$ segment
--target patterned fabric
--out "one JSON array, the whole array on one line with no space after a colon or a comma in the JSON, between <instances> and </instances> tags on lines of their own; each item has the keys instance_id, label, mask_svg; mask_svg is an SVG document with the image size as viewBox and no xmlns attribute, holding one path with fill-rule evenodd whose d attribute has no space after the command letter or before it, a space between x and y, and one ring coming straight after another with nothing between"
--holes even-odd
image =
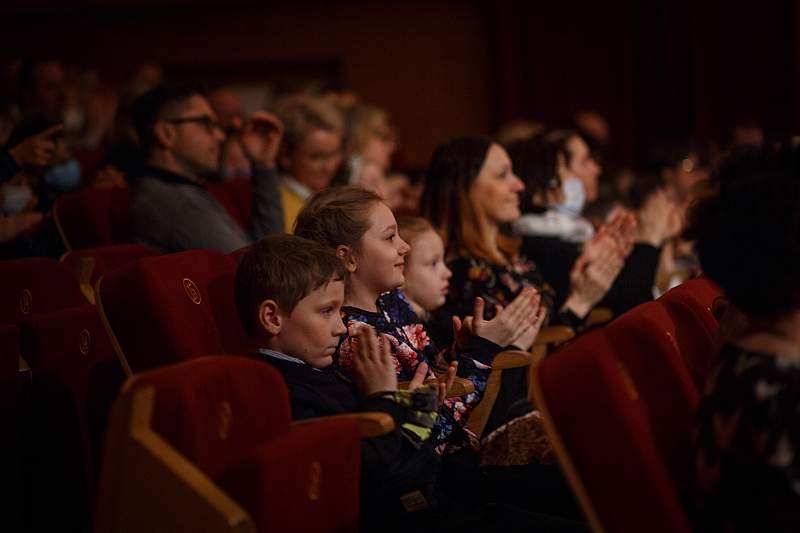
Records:
<instances>
[{"instance_id":1,"label":"patterned fabric","mask_svg":"<svg viewBox=\"0 0 800 533\"><path fill-rule=\"evenodd\" d=\"M559 316L553 317L555 292L542 278L535 263L517 253L507 266L492 264L485 260L474 258L460 258L449 262L448 266L453 273L450 283L450 289L445 304L433 313L432 321L434 337L437 342L444 344L452 341L452 329L449 325L452 316L464 317L473 314L474 300L479 296L485 300L485 319L491 319L495 314L495 305L507 306L526 287L531 286L536 288L543 297L542 303L548 311L546 322L573 325Z\"/></svg>"},{"instance_id":2,"label":"patterned fabric","mask_svg":"<svg viewBox=\"0 0 800 533\"><path fill-rule=\"evenodd\" d=\"M725 531L800 531L800 457L797 453L800 444L800 360L750 352L728 344L721 353L719 366L709 383L707 395L701 401L695 435L695 451L690 499L702 530Z\"/></svg>"},{"instance_id":3,"label":"patterned fabric","mask_svg":"<svg viewBox=\"0 0 800 533\"><path fill-rule=\"evenodd\" d=\"M335 359L343 368L349 368L358 349L357 333L365 325L372 326L377 332L389 335L398 381L408 381L412 379L418 365L426 361L431 368L427 379L434 379L433 367L446 365L449 361L458 360L458 376L470 380L475 387L475 392L459 398L448 398L440 409L433 435L433 442L439 452L452 451L465 446L478 447L477 437L465 427L468 413L481 400L493 358L500 351L500 347L484 339L477 338L468 348L462 351L451 348L440 350L429 337L425 325L417 316L400 290L396 289L382 295L377 302L379 312L370 312L349 306L342 307L342 317L348 331L340 340Z\"/></svg>"}]
</instances>

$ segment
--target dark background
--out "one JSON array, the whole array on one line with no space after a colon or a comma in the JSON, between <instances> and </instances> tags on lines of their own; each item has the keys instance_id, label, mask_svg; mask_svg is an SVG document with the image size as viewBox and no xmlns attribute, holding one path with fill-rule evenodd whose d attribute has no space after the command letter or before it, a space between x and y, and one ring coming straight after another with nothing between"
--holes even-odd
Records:
<instances>
[{"instance_id":1,"label":"dark background","mask_svg":"<svg viewBox=\"0 0 800 533\"><path fill-rule=\"evenodd\" d=\"M159 62L172 78L207 79L213 83L266 80L289 88L294 80L317 75L333 88L348 88L389 111L399 130L403 152L411 165L424 165L437 143L458 134L489 134L509 118L532 118L558 127L579 109L595 109L608 118L612 129L612 159L623 164L635 161L653 141L693 137L722 141L733 122L747 117L762 122L769 136L795 132L800 121L798 97L798 11L795 0L738 3L717 1L619 2L444 1L248 2L173 0L168 2L111 0L49 2L29 0L22 5L0 6L0 62L34 55L56 57L73 64L98 67L112 81L123 81L141 61Z\"/></svg>"}]
</instances>

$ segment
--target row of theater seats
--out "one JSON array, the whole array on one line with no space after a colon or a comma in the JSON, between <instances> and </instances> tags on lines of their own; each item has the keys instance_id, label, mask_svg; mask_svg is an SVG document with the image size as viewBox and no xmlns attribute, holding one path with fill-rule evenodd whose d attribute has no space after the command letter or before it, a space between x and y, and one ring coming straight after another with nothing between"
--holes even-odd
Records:
<instances>
[{"instance_id":1,"label":"row of theater seats","mask_svg":"<svg viewBox=\"0 0 800 533\"><path fill-rule=\"evenodd\" d=\"M53 212L57 227L67 249L77 250L132 242L130 226L130 213L131 191L127 188L101 188L84 190L60 196L54 205ZM208 189L226 209L234 220L244 229L249 228L252 217L252 185L249 178L236 178L229 181L209 184Z\"/></svg>"},{"instance_id":2,"label":"row of theater seats","mask_svg":"<svg viewBox=\"0 0 800 533\"><path fill-rule=\"evenodd\" d=\"M17 419L19 445L11 452L22 466L15 479L24 515L16 517L21 529L87 531L95 524L97 531L248 531L348 531L356 528L358 515L359 437L391 431L393 422L386 414L370 413L292 424L286 388L278 374L268 366L243 356L252 348L238 321L232 295L232 279L240 252L228 256L204 250L160 256L143 247L124 245L72 252L60 262L32 259L0 262L0 274L6 282L0 291L0 315L3 321L3 362L11 387L7 387ZM89 303L79 284L97 277L94 295L97 306ZM18 388L23 366L30 366L28 387ZM107 439L98 483L102 435ZM112 398L117 398L106 432ZM134 375L121 390L126 375ZM77 277L66 265L75 265Z\"/></svg>"},{"instance_id":3,"label":"row of theater seats","mask_svg":"<svg viewBox=\"0 0 800 533\"><path fill-rule=\"evenodd\" d=\"M702 388L710 373L721 339L718 317L724 308L721 291L711 282L703 278L689 281L665 294L659 299L637 307L605 326L586 333L556 351L535 367L534 398L544 416L545 424L561 465L594 531L690 532L692 528L682 503L682 491L686 486L690 470L692 427Z\"/></svg>"}]
</instances>

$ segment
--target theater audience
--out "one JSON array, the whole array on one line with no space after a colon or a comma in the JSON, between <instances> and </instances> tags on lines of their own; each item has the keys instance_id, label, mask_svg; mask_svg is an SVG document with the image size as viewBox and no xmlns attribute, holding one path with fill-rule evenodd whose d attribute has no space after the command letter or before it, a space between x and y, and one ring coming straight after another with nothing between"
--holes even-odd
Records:
<instances>
[{"instance_id":1,"label":"theater audience","mask_svg":"<svg viewBox=\"0 0 800 533\"><path fill-rule=\"evenodd\" d=\"M800 526L800 486L798 415L800 408L800 303L797 278L800 256L800 154L795 147L736 155L719 169L720 193L701 201L694 212L690 228L704 273L722 287L729 302L749 318L750 329L728 341L718 356L718 362L700 404L696 429L691 498L699 531L797 531Z\"/></svg>"},{"instance_id":2,"label":"theater audience","mask_svg":"<svg viewBox=\"0 0 800 533\"><path fill-rule=\"evenodd\" d=\"M487 302L486 317L493 317L495 306L506 305L527 288L534 287L540 294L550 322L580 327L591 309L596 305L608 290L623 264L621 253L613 242L604 241L588 249L570 270L570 289L562 305L556 308L554 290L543 280L535 263L519 253L519 240L508 235L503 228L520 217L520 196L525 186L514 173L507 152L499 145L483 138L463 138L450 141L438 147L432 158L422 204L422 213L443 237L448 265L453 274L446 304L437 313L436 339L443 343L449 342L451 335L444 325L448 316L465 316L471 314L474 298L480 297Z\"/></svg>"},{"instance_id":3,"label":"theater audience","mask_svg":"<svg viewBox=\"0 0 800 533\"><path fill-rule=\"evenodd\" d=\"M324 189L330 185L343 160L343 143L344 125L343 118L337 108L322 98L303 95L285 97L275 105L275 112L285 126L285 131L278 160L282 173L282 183L280 189L280 196L284 214L284 226L287 232L291 231L298 214L313 193Z\"/></svg>"},{"instance_id":4,"label":"theater audience","mask_svg":"<svg viewBox=\"0 0 800 533\"><path fill-rule=\"evenodd\" d=\"M523 215L512 223L514 232L522 237L522 253L537 263L543 276L555 290L557 306L561 304L569 289L571 268L585 250L607 241L608 236L615 236L613 240L635 240L629 254L619 256L624 260L624 266L599 305L608 308L618 315L639 304L652 299L662 247L665 240L679 232L678 213L665 194L663 182L657 177L637 180L624 205L625 209L616 209L597 229L583 218L576 219L552 208L564 195L559 185L567 172L564 163L566 156L557 146L541 137L511 144L508 148L514 170L522 179L525 185L521 207Z\"/></svg>"},{"instance_id":5,"label":"theater audience","mask_svg":"<svg viewBox=\"0 0 800 533\"><path fill-rule=\"evenodd\" d=\"M231 217L224 208L205 188L207 180L218 178L220 147L225 137L207 100L197 89L189 87L161 87L142 95L134 104L133 117L146 163L135 178L131 212L133 234L138 241L164 252L174 252L194 248L203 248L227 252L240 248L265 235L283 231L283 217L278 190L276 160L283 128L279 120L267 113L254 114L243 128L243 145L256 171L253 180L253 215L252 226L247 233Z\"/></svg>"}]
</instances>

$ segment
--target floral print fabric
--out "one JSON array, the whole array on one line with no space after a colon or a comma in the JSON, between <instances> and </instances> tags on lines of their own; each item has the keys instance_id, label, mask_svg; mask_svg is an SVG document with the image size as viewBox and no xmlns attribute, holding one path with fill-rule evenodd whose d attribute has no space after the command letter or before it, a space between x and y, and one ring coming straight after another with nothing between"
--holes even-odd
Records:
<instances>
[{"instance_id":1,"label":"floral print fabric","mask_svg":"<svg viewBox=\"0 0 800 533\"><path fill-rule=\"evenodd\" d=\"M493 357L499 352L500 348L485 340L478 344L478 348L461 351L450 347L440 350L430 338L424 324L417 316L400 290L396 289L382 295L378 300L378 313L347 306L342 308L342 318L348 331L341 339L334 357L343 368L349 368L358 349L357 333L365 325L371 326L377 333L389 335L398 381L407 381L412 379L419 363L426 362L430 365L428 379L436 378L432 368L447 365L449 361L455 360L459 363L458 376L470 380L475 387L475 392L463 397L448 398L440 409L436 426L432 438L438 452L450 451L466 446L477 447L477 437L465 427L469 412L482 398Z\"/></svg>"}]
</instances>

